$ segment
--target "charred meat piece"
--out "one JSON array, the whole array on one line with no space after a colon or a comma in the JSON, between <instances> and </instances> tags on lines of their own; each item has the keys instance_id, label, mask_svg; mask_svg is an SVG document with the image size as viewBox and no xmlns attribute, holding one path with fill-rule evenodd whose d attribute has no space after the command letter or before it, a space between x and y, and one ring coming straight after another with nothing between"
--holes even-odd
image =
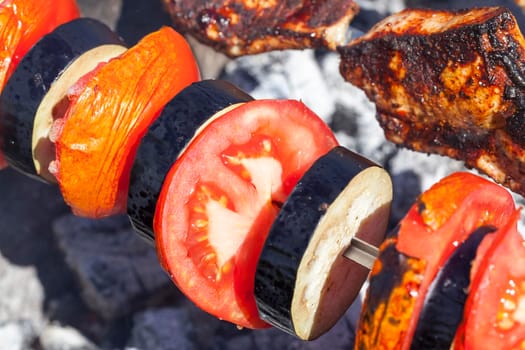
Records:
<instances>
[{"instance_id":1,"label":"charred meat piece","mask_svg":"<svg viewBox=\"0 0 525 350\"><path fill-rule=\"evenodd\" d=\"M406 10L387 18L376 25L365 35L338 49L341 55L340 71L347 81L363 89L370 100L376 104L378 120L389 140L414 150L429 153L435 153L463 160L468 167L476 168L517 193L525 195L525 41L512 14L504 8L491 7L456 11Z\"/></svg>"},{"instance_id":2,"label":"charred meat piece","mask_svg":"<svg viewBox=\"0 0 525 350\"><path fill-rule=\"evenodd\" d=\"M283 49L300 49L324 47L335 50L336 46L345 44L349 23L357 12L359 8L353 0L285 0L281 1L275 0L163 0L164 4L170 15L177 30L181 32L190 34L200 41L231 57Z\"/></svg>"}]
</instances>

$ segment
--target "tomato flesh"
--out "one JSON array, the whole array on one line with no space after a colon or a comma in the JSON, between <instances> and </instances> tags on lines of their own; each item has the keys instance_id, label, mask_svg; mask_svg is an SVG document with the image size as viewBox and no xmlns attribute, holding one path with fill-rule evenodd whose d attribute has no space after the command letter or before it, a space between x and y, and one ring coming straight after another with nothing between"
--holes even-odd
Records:
<instances>
[{"instance_id":1,"label":"tomato flesh","mask_svg":"<svg viewBox=\"0 0 525 350\"><path fill-rule=\"evenodd\" d=\"M516 212L513 218L490 239L485 239L478 251L478 257L471 271L472 283L466 305L463 324L456 337L454 349L499 349L503 350L520 349L525 348L525 242L517 230L518 212Z\"/></svg>"},{"instance_id":2,"label":"tomato flesh","mask_svg":"<svg viewBox=\"0 0 525 350\"><path fill-rule=\"evenodd\" d=\"M50 164L50 170L57 178L63 197L76 215L96 218L125 212L130 169L139 140L167 102L185 87L199 79L199 71L190 47L182 36L169 27L165 27L146 36L136 45L119 56L100 66L80 80L77 85L72 87L71 102L62 121L57 122L53 131L56 149L56 160Z\"/></svg>"},{"instance_id":3,"label":"tomato flesh","mask_svg":"<svg viewBox=\"0 0 525 350\"><path fill-rule=\"evenodd\" d=\"M169 172L165 180L158 202L154 220L154 227L158 254L162 264L178 287L200 308L217 317L243 327L259 328L268 326L258 317L253 290L256 263L270 227L280 207L280 203L284 202L298 179L319 157L337 145L334 134L317 116L298 101L257 100L245 103L216 119L197 135Z\"/></svg>"}]
</instances>

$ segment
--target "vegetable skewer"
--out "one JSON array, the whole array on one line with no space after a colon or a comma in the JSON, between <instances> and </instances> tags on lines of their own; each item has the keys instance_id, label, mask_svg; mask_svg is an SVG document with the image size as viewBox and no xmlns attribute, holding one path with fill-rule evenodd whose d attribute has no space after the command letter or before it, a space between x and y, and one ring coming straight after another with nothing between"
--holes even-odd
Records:
<instances>
[{"instance_id":1,"label":"vegetable skewer","mask_svg":"<svg viewBox=\"0 0 525 350\"><path fill-rule=\"evenodd\" d=\"M376 265L393 241L424 280L418 280L420 299L428 286L429 297L407 306L405 318L418 313L418 303L441 299L438 289L430 287L441 282L434 273L441 268L458 264L468 268L471 254L479 241L461 236L461 240L468 243L455 250L448 246L440 246L433 255L426 239L411 237L408 230L395 231L379 250L375 247L383 240L391 197L391 181L384 170L340 147L329 129L299 101L254 100L242 93L233 93L234 98L219 108L210 119L205 116L190 127L191 131L172 153L161 179L162 188L153 220L148 217L144 236L155 239L161 263L179 287L201 307L216 316L245 327L264 328L267 320L278 327L303 339L313 339L325 333L354 299L371 266L374 279L380 272ZM449 199L460 202L467 191L497 193L498 200L482 203L502 215L484 217L460 223L469 228L482 224L482 234L488 236L509 218L508 211L512 207L501 192L490 189L488 183L466 178L467 186ZM458 221L442 203L424 195L413 210L435 231L451 217ZM411 336L398 335L405 332L424 344L428 341L412 319L402 319L398 329L388 329L373 340L393 339L406 348ZM299 236L302 247L292 255L299 263L268 258L280 244L281 252L299 247L292 237L282 233L291 222L295 231L305 229ZM71 91L70 109L78 106L82 91L96 80L97 74L111 62L83 76ZM461 325L459 336L470 342L480 319L465 316L467 321ZM321 171L315 175L316 185L306 185L310 175L318 170L317 163L325 164L327 154L331 166L352 168L341 171ZM286 287L276 299L264 300L272 278L281 280ZM130 165L140 133L125 146L130 155L113 157L114 163ZM85 184L106 174L95 166L88 166ZM106 208L98 213L98 202L86 211L89 216L111 215L114 210ZM57 121L52 139L72 137ZM85 103L86 118L108 107ZM367 342L367 331L378 331L364 322L360 341ZM271 274L285 266L294 271L294 275ZM312 199L325 196L329 192L335 196L311 206ZM122 65L133 71L137 67L115 64L113 74L123 73ZM70 170L60 180L75 181L76 171ZM111 143L120 137L110 134L102 136L102 141ZM305 191L310 194L297 201L296 191ZM363 312L374 313L373 298ZM78 169L79 158L71 160L70 169ZM128 167L116 179L125 183ZM139 188L131 198L142 197L144 189ZM476 284L475 295L484 295L484 290ZM108 83L109 79L101 79L95 90ZM309 218L305 213L313 209L319 213ZM491 248L490 259L496 259L495 248ZM110 94L106 92L98 96L104 101ZM447 186L455 188L454 181L446 180ZM77 131L86 124L81 123L72 128ZM215 86L221 89L228 85L218 82ZM472 229L461 231L473 237ZM333 160L334 153L345 160ZM456 331L446 328L448 336ZM139 56L150 49L138 50ZM409 237L419 243L412 246ZM128 107L128 100L118 106ZM115 207L122 209L126 205L121 203ZM519 323L520 314L512 319ZM160 156L150 153L153 160ZM154 76L157 68L150 67ZM330 249L337 245L334 255ZM235 227L240 222L245 228ZM285 303L273 303L279 299ZM325 234L336 231L336 235Z\"/></svg>"},{"instance_id":2,"label":"vegetable skewer","mask_svg":"<svg viewBox=\"0 0 525 350\"><path fill-rule=\"evenodd\" d=\"M128 208L134 227L145 237L149 240L155 240L161 257L174 254L168 251L174 248L175 244L167 244L162 241L178 235L178 231L174 229L178 224L173 223L165 225L168 230L165 235L161 230L153 228L153 216L162 183L182 184L190 179L182 177L177 181L165 177L172 166L177 167L186 156L186 152L198 151L200 158L206 159L203 146L199 148L192 143L211 132L217 133L217 123L222 123L232 129L237 129L235 122L227 122L242 110L247 118L254 118L260 112L261 106L265 106L264 113L272 115L271 104L278 104L274 102L255 101L232 85L225 82L204 80L193 84L179 93L152 125L142 141L132 170L130 192ZM274 156L263 153L261 158L240 152L243 158L234 164L240 169L244 168L243 173L247 173L242 177L247 177L255 171L263 173L270 181L273 177L273 171L267 165ZM204 229L208 226L213 227L218 215L214 215L208 200L204 200L203 215L198 224ZM184 290L189 282L181 281L180 271L188 271L188 267L183 269L179 266L171 267L166 261L178 261L177 266L181 263L179 259L166 258L165 268L174 276L179 286ZM236 261L252 261L258 254L243 246L238 250ZM237 290L243 290L252 283L239 272L247 268L243 264L234 268L238 271L236 279L244 282L236 282ZM173 191L175 195L182 196L177 201L161 199L158 201L161 211L163 206L175 206L167 203L192 203L177 191ZM213 313L219 312L219 302L214 302L212 298L208 296L211 302L204 304L200 307ZM186 214L181 211L170 215L178 222L183 222ZM262 238L257 238L258 244L263 244L264 227L258 226L256 233ZM221 235L226 235L221 241L234 240L226 236L228 225L222 222ZM242 165L243 161L256 163L266 158L260 167L246 166ZM287 117L287 113L282 112L280 128L285 129ZM194 163L191 169L192 173L199 173L201 166ZM197 292L186 292L199 303L200 299ZM281 101L282 109L291 107L293 102ZM276 154L283 153L283 146L275 143ZM257 189L263 187L256 178L251 178ZM223 314L220 318L233 320L237 316ZM229 139L227 136L218 134L216 144L221 143L220 138ZM309 144L312 148L312 143L304 138L295 140ZM187 241L188 249L188 255L192 256L192 246ZM216 291L225 299L226 295L216 286ZM245 323L244 326L259 327L257 323ZM208 236L213 247L217 250L214 242L213 236ZM236 207L235 212L242 214L242 207ZM197 175L203 178L209 177L204 172ZM319 122L314 119L308 119L312 125ZM257 148L257 136L251 147ZM217 168L213 173L214 177L220 176ZM154 215L170 217L165 214L157 213ZM229 218L235 222L237 218L233 216ZM195 283L203 289L203 283ZM297 146L288 145L291 150ZM271 135L268 129L264 134ZM243 292L243 296L252 294ZM270 138L265 143L274 141ZM298 118L302 112L297 111ZM226 193L224 200L230 196ZM230 157L223 154L226 160ZM265 147L270 147L271 143L268 143ZM199 241L206 239L204 235ZM296 133L301 129L295 128ZM188 233L189 237L195 233ZM275 202L283 199L274 199ZM318 128L318 132L324 129ZM286 185L291 186L293 182ZM226 216L231 215L225 212ZM228 206L229 210L234 210Z\"/></svg>"},{"instance_id":3,"label":"vegetable skewer","mask_svg":"<svg viewBox=\"0 0 525 350\"><path fill-rule=\"evenodd\" d=\"M253 293L253 283L256 263L270 227L281 206L298 180L317 158L337 145L337 141L328 126L301 102L292 100L255 100L246 102L230 110L208 124L196 136L178 158L166 177L156 206L154 222L155 241L161 263L181 290L203 309L221 318L245 327L258 328L266 325L258 316Z\"/></svg>"}]
</instances>

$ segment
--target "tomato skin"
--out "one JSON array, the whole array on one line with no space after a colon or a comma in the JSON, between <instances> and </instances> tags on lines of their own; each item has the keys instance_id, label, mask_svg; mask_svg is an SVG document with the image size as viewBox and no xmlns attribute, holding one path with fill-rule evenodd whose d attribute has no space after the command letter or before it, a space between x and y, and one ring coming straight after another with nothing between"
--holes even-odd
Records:
<instances>
[{"instance_id":1,"label":"tomato skin","mask_svg":"<svg viewBox=\"0 0 525 350\"><path fill-rule=\"evenodd\" d=\"M279 206L274 203L284 202L290 191L282 185L297 182L297 174L304 173L315 160L335 146L337 142L331 130L301 102L290 100L258 100L245 103L211 122L191 143L168 173L159 197L154 219L154 226L158 256L162 265L172 278L175 284L200 308L217 317L243 327L259 328L268 326L257 314L253 292L256 262ZM208 191L216 200L199 201ZM201 233L190 223L208 225ZM216 203L220 201L224 207L218 211ZM207 247L195 245L196 241L203 242ZM200 189L205 184L207 192ZM217 230L217 225L225 226ZM211 259L203 264L203 259ZM198 213L206 212L202 217Z\"/></svg>"},{"instance_id":2,"label":"tomato skin","mask_svg":"<svg viewBox=\"0 0 525 350\"><path fill-rule=\"evenodd\" d=\"M499 349L503 350L520 349L525 346L525 321L524 317L525 303L525 242L517 229L517 223L520 217L519 211L516 211L511 219L493 237L484 240L483 245L478 251L478 258L473 265L471 272L472 282L464 313L464 318L461 330L457 335L454 349L477 350Z\"/></svg>"},{"instance_id":3,"label":"tomato skin","mask_svg":"<svg viewBox=\"0 0 525 350\"><path fill-rule=\"evenodd\" d=\"M372 271L370 286L361 317L361 323L356 342L358 348L409 349L426 293L438 270L447 260L458 244L462 242L479 227L486 226L503 227L513 215L515 210L514 200L506 189L478 176L463 171L446 177L422 194L400 223L397 230L381 249L379 258ZM380 257L387 251L393 256L386 262ZM398 261L399 268L392 268L390 261ZM391 284L385 289L385 283ZM378 282L372 282L375 277Z\"/></svg>"},{"instance_id":4,"label":"tomato skin","mask_svg":"<svg viewBox=\"0 0 525 350\"><path fill-rule=\"evenodd\" d=\"M50 165L50 170L56 177L65 201L69 204L76 215L97 218L125 212L130 171L138 143L151 123L159 114L166 103L183 88L199 79L199 71L190 47L182 36L169 27L165 27L144 37L139 43L122 54L97 68L79 80L78 84L70 89L74 95L65 116L57 122L53 132L56 136L56 161Z\"/></svg>"}]
</instances>

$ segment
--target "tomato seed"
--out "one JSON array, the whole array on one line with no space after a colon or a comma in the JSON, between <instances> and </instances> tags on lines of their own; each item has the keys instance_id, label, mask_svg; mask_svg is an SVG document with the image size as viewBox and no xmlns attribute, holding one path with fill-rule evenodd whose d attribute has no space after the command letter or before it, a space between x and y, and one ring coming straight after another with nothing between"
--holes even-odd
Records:
<instances>
[{"instance_id":1,"label":"tomato seed","mask_svg":"<svg viewBox=\"0 0 525 350\"><path fill-rule=\"evenodd\" d=\"M525 296L520 296L520 299L519 297L517 307L513 315L514 320L522 324L525 324Z\"/></svg>"},{"instance_id":2,"label":"tomato seed","mask_svg":"<svg viewBox=\"0 0 525 350\"><path fill-rule=\"evenodd\" d=\"M202 229L207 227L208 223L208 221L204 219L197 219L196 221L195 219L194 226L197 228Z\"/></svg>"},{"instance_id":3,"label":"tomato seed","mask_svg":"<svg viewBox=\"0 0 525 350\"><path fill-rule=\"evenodd\" d=\"M497 326L502 330L510 330L514 325L514 321L512 321L508 313L503 313L504 315L500 316L503 318L498 322Z\"/></svg>"}]
</instances>

